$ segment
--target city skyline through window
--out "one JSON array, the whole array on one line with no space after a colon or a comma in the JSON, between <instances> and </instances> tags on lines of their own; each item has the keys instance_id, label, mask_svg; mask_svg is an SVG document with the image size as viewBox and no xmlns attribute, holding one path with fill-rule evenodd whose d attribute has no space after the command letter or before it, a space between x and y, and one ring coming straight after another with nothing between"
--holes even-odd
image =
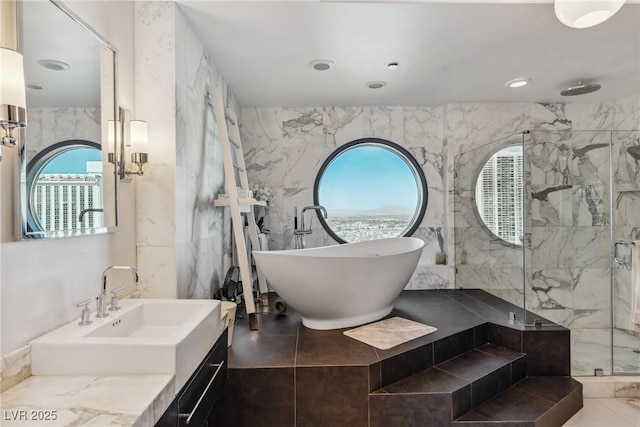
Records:
<instances>
[{"instance_id":1,"label":"city skyline through window","mask_svg":"<svg viewBox=\"0 0 640 427\"><path fill-rule=\"evenodd\" d=\"M34 227L41 231L60 231L99 227L103 227L103 216L102 212L88 211L102 208L102 152L98 148L73 146L62 150L52 152L50 157L45 159L40 171L34 176L30 195L31 199L30 208Z\"/></svg>"},{"instance_id":2,"label":"city skyline through window","mask_svg":"<svg viewBox=\"0 0 640 427\"><path fill-rule=\"evenodd\" d=\"M319 204L323 205L328 211L327 225L336 236L346 242L353 242L401 236L405 234L414 224L423 204L423 190L414 165L403 153L382 144L364 143L351 146L333 157L323 170L316 190Z\"/></svg>"},{"instance_id":3,"label":"city skyline through window","mask_svg":"<svg viewBox=\"0 0 640 427\"><path fill-rule=\"evenodd\" d=\"M494 154L486 163L479 174L476 186L476 206L481 217L486 226L500 239L515 245L521 245L523 237L523 154L521 145L506 147Z\"/></svg>"}]
</instances>

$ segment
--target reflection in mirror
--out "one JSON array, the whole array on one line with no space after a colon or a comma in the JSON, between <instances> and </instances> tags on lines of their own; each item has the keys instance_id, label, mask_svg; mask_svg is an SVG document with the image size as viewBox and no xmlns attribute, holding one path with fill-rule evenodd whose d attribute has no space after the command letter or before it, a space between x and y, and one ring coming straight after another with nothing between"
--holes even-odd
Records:
<instances>
[{"instance_id":1,"label":"reflection in mirror","mask_svg":"<svg viewBox=\"0 0 640 427\"><path fill-rule=\"evenodd\" d=\"M114 123L115 111L115 52L96 32L58 1L24 1L20 4L20 48L24 56L29 126L22 131L20 192L21 206L21 218L20 225L22 238L47 238L106 232L117 224L116 199L117 183L112 165L107 160L107 127L107 122Z\"/></svg>"},{"instance_id":2,"label":"reflection in mirror","mask_svg":"<svg viewBox=\"0 0 640 427\"><path fill-rule=\"evenodd\" d=\"M315 182L314 199L315 205L322 205L327 209L328 217L319 214L318 218L325 229L336 241L343 243L412 235L422 221L427 203L427 183L420 166L408 151L394 143L377 138L367 138L353 141L340 147L329 156L320 169Z\"/></svg>"},{"instance_id":3,"label":"reflection in mirror","mask_svg":"<svg viewBox=\"0 0 640 427\"><path fill-rule=\"evenodd\" d=\"M522 246L523 234L523 156L522 145L514 145L502 149L492 155L482 168L476 181L475 198L478 211L482 220L489 230L501 241L518 246Z\"/></svg>"}]
</instances>

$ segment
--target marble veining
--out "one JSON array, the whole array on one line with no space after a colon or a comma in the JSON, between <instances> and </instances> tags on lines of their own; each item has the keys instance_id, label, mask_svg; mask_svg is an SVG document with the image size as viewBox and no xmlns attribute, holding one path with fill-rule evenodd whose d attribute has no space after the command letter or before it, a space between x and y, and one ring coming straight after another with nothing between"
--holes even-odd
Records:
<instances>
[{"instance_id":1,"label":"marble veining","mask_svg":"<svg viewBox=\"0 0 640 427\"><path fill-rule=\"evenodd\" d=\"M267 212L266 223L270 231L269 242L271 249L287 249L293 247L293 209L313 204L313 187L316 174L322 163L338 146L360 138L371 137L387 139L406 147L415 157L425 173L429 188L429 200L425 217L418 229L415 236L424 237L426 244L422 261L407 287L416 288L439 288L452 286L452 274L435 267L435 253L442 251L446 241L446 215L444 187L446 156L446 145L442 141L442 127L443 107L374 107L351 106L347 107L257 108L243 108L241 130L249 181L267 186L274 190L273 202ZM306 237L308 247L337 244L320 225L315 217L311 225L313 233ZM307 214L309 220L315 216Z\"/></svg>"},{"instance_id":2,"label":"marble veining","mask_svg":"<svg viewBox=\"0 0 640 427\"><path fill-rule=\"evenodd\" d=\"M0 405L3 411L3 426L63 426L96 425L150 427L159 419L173 398L174 390L174 380L172 375L131 375L109 376L81 375L83 376L33 376L10 389L2 393ZM46 416L49 419L38 419Z\"/></svg>"},{"instance_id":3,"label":"marble veining","mask_svg":"<svg viewBox=\"0 0 640 427\"><path fill-rule=\"evenodd\" d=\"M342 332L347 336L382 350L386 350L406 342L437 331L436 327L426 325L400 317L392 317L353 329Z\"/></svg>"},{"instance_id":4,"label":"marble veining","mask_svg":"<svg viewBox=\"0 0 640 427\"><path fill-rule=\"evenodd\" d=\"M31 359L30 346L26 345L4 356L0 360L0 393L3 392L31 376Z\"/></svg>"},{"instance_id":5,"label":"marble veining","mask_svg":"<svg viewBox=\"0 0 640 427\"><path fill-rule=\"evenodd\" d=\"M623 356L615 367L607 358L611 343L603 334L611 322L611 299L609 291L609 226L613 220L615 239L633 239L640 223L639 164L625 150L640 143L640 132L616 129L637 129L637 118L630 119L640 106L640 97L630 97L624 100L599 103L566 103L513 105L513 111L508 112L495 105L447 105L447 137L450 154L446 176L453 176L454 187L449 189L448 223L454 225L454 235L447 240L454 242L457 273L455 278L457 287L470 287L478 283L491 292L520 305L522 293L526 296L526 308L574 330L573 372L592 374L594 366L608 371L630 368L629 360L634 344L625 336L614 337L614 346ZM525 168L524 176L527 187L525 237L524 251L487 243L491 238L475 211L474 193L477 170L492 153L505 146L524 142ZM614 269L614 313L617 325L628 321L628 281L622 268ZM524 259L525 277L500 272L522 264ZM614 193L610 194L610 152L613 160ZM503 137L525 129L531 130L520 139ZM615 200L614 212L609 212L609 200ZM524 124L520 129L513 129L513 123ZM497 117L492 123L487 119L492 113ZM484 285L497 280L500 284Z\"/></svg>"},{"instance_id":6,"label":"marble veining","mask_svg":"<svg viewBox=\"0 0 640 427\"><path fill-rule=\"evenodd\" d=\"M27 162L44 149L56 143L75 139L84 140L101 144L100 107L58 107L56 108L29 108L29 126L24 131L26 142L26 150Z\"/></svg>"}]
</instances>

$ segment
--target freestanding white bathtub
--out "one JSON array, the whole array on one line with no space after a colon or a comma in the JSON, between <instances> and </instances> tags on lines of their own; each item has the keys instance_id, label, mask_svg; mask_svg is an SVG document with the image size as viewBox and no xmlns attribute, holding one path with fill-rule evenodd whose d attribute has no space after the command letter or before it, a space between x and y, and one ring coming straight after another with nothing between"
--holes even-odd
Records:
<instances>
[{"instance_id":1,"label":"freestanding white bathtub","mask_svg":"<svg viewBox=\"0 0 640 427\"><path fill-rule=\"evenodd\" d=\"M401 237L298 250L260 251L253 252L258 268L262 271L270 285L286 303L301 314L303 323L306 327L324 330L350 327L378 320L388 314L393 308L393 301L398 297L413 274L425 243L419 238Z\"/></svg>"}]
</instances>

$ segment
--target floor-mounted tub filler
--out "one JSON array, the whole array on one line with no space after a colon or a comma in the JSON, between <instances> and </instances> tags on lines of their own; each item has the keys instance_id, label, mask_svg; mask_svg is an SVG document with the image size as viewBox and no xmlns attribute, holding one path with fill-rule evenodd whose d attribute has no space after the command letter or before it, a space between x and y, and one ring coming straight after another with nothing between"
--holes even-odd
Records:
<instances>
[{"instance_id":1,"label":"floor-mounted tub filler","mask_svg":"<svg viewBox=\"0 0 640 427\"><path fill-rule=\"evenodd\" d=\"M391 312L394 300L399 296L411 277L420 258L424 242L419 238L401 237L298 250L260 251L253 252L257 264L274 290L294 309L301 314L303 323L306 327L324 330L351 327L378 320Z\"/></svg>"}]
</instances>

